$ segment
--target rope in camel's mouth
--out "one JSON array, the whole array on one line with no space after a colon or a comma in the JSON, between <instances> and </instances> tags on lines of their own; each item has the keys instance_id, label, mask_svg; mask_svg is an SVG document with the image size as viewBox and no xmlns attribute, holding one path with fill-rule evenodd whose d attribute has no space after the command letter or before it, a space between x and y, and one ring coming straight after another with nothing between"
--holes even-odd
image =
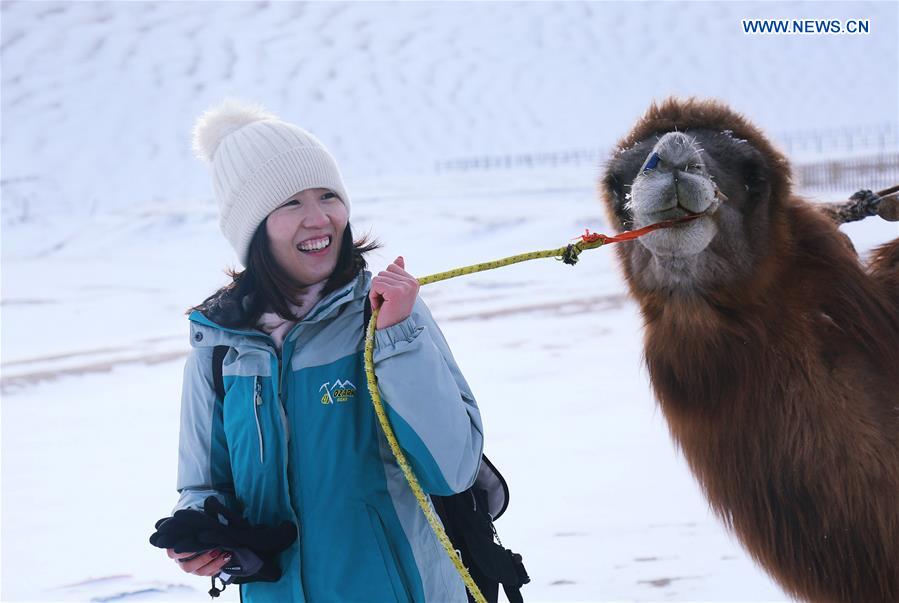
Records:
<instances>
[{"instance_id":1,"label":"rope in camel's mouth","mask_svg":"<svg viewBox=\"0 0 899 603\"><path fill-rule=\"evenodd\" d=\"M692 221L705 216L711 215L718 206L714 206L702 212L690 213L681 217L665 220L637 229L620 233L622 234L612 236L587 232L579 238L585 243L592 243L601 240L605 244L633 240L653 231Z\"/></svg>"}]
</instances>

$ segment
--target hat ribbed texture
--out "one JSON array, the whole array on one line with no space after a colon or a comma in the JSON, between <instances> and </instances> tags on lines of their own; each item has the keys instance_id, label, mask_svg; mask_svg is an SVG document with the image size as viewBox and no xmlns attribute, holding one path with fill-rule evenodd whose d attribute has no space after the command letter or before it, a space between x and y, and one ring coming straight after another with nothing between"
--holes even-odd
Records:
<instances>
[{"instance_id":1,"label":"hat ribbed texture","mask_svg":"<svg viewBox=\"0 0 899 603\"><path fill-rule=\"evenodd\" d=\"M194 131L195 149L201 139L210 149L213 189L220 211L220 227L226 239L230 242L242 264L246 266L249 246L254 233L266 216L293 195L310 188L326 188L337 194L350 213L350 203L336 161L320 141L307 131L266 114L260 114L257 106L249 105L245 115L240 115L240 106L233 101L227 101L217 108L210 109L198 121ZM206 141L218 131L226 132L217 143ZM225 128L220 124L228 119ZM241 125L241 118L248 122ZM235 105L238 113L235 121Z\"/></svg>"}]
</instances>

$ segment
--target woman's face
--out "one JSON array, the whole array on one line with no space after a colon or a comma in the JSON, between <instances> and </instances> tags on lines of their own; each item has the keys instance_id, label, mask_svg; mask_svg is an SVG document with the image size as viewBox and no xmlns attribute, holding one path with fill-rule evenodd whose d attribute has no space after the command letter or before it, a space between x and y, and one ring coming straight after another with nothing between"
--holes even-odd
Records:
<instances>
[{"instance_id":1,"label":"woman's face","mask_svg":"<svg viewBox=\"0 0 899 603\"><path fill-rule=\"evenodd\" d=\"M279 265L300 285L307 286L327 279L335 269L339 255L343 235L348 219L346 207L336 194L327 189L314 188L305 190L292 196L268 215L266 225L267 233L272 252Z\"/></svg>"}]
</instances>

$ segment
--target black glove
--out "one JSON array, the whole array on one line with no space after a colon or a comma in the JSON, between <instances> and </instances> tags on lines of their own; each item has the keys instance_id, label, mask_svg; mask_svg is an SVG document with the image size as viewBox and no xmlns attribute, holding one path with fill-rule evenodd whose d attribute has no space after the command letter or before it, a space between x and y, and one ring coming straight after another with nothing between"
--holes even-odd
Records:
<instances>
[{"instance_id":1,"label":"black glove","mask_svg":"<svg viewBox=\"0 0 899 603\"><path fill-rule=\"evenodd\" d=\"M177 553L192 552L198 554L215 549L231 552L231 559L222 570L222 578L224 583L241 583L257 581L277 581L282 575L276 561L277 554L289 547L297 538L296 526L290 522L283 522L276 526L254 526L239 514L228 509L213 495L204 500L204 511L189 509L179 510L171 517L161 519L156 524L156 531L150 538L150 543L160 548L171 548Z\"/></svg>"}]
</instances>

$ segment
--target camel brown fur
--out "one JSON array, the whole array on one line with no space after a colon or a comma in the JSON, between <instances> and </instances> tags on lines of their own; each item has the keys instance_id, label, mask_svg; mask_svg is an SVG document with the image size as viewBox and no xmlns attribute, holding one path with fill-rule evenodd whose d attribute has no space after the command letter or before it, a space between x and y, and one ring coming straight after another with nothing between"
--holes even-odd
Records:
<instances>
[{"instance_id":1,"label":"camel brown fur","mask_svg":"<svg viewBox=\"0 0 899 603\"><path fill-rule=\"evenodd\" d=\"M618 252L628 286L640 305L645 323L645 356L654 390L673 435L717 515L734 531L750 554L793 597L816 602L896 603L899 599L899 239L878 248L865 268L832 222L812 205L792 194L789 163L756 127L724 105L711 101L673 99L653 105L619 144L599 184L609 217L623 231L642 225L652 217L705 211L702 226L678 226L658 239L618 245ZM661 167L643 172L646 158L654 152L662 153ZM719 207L707 200L709 185L724 194Z\"/></svg>"}]
</instances>

